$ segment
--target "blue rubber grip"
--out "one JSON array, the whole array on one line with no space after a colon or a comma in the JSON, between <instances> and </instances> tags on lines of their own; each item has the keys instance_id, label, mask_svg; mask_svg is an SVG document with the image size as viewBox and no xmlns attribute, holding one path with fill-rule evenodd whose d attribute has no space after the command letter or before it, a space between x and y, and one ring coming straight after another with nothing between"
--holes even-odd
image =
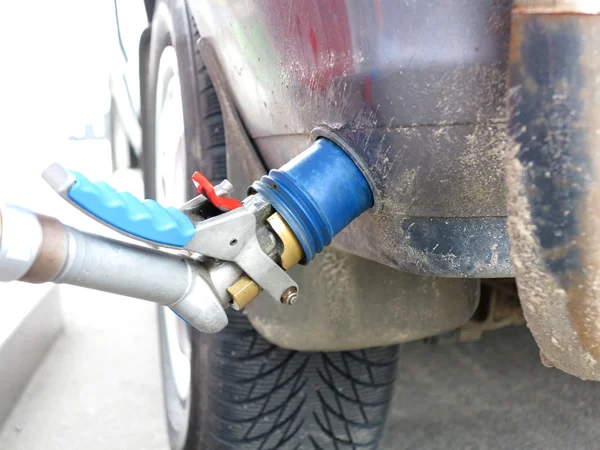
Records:
<instances>
[{"instance_id":1,"label":"blue rubber grip","mask_svg":"<svg viewBox=\"0 0 600 450\"><path fill-rule=\"evenodd\" d=\"M118 229L140 238L162 244L181 247L188 243L195 234L195 227L188 217L176 208L168 207L163 207L153 200L140 201L131 194L126 192L118 192L107 184L103 182L93 183L78 172L71 171L76 178L75 182L68 191L68 197L82 208L103 221Z\"/></svg>"}]
</instances>

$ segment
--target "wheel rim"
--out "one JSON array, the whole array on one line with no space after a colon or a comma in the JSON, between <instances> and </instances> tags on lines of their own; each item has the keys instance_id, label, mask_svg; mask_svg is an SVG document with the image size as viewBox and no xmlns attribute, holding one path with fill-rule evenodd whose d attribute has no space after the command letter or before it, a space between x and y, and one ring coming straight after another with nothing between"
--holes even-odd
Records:
<instances>
[{"instance_id":1,"label":"wheel rim","mask_svg":"<svg viewBox=\"0 0 600 450\"><path fill-rule=\"evenodd\" d=\"M183 110L177 58L174 48L169 46L164 49L160 59L157 81L156 98L155 137L156 166L155 173L155 182L157 199L166 204L179 207L187 200L186 192L187 182L185 170L185 146Z\"/></svg>"},{"instance_id":2,"label":"wheel rim","mask_svg":"<svg viewBox=\"0 0 600 450\"><path fill-rule=\"evenodd\" d=\"M158 68L156 96L155 135L155 174L156 200L164 206L180 207L187 199L187 186L185 142L183 109L177 57L174 47L168 46L162 52ZM183 409L183 414L168 418L174 429L185 430L189 420L191 379L191 336L189 326L167 307L161 307L161 311L165 344L170 375Z\"/></svg>"}]
</instances>

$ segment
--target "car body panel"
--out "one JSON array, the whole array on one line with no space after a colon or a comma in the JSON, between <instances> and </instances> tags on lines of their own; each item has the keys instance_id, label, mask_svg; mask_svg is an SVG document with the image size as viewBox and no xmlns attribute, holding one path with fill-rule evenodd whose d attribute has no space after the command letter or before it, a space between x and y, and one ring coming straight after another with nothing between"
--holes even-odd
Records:
<instances>
[{"instance_id":1,"label":"car body panel","mask_svg":"<svg viewBox=\"0 0 600 450\"><path fill-rule=\"evenodd\" d=\"M448 276L512 276L512 268L508 251L503 161L505 149L505 86L511 1L503 0L406 1L280 0L222 2L218 0L189 0L190 7L202 36L212 40L235 104L246 128L268 166L274 169L306 149L313 128L322 124L339 131L367 163L381 196L381 210L376 214L365 214L337 237L334 243L342 249L414 273Z\"/></svg>"}]
</instances>

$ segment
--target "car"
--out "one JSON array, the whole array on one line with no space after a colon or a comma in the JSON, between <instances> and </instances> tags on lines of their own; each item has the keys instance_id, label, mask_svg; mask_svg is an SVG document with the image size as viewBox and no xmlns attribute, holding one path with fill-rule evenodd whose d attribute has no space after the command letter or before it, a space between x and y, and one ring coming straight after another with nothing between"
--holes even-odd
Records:
<instances>
[{"instance_id":1,"label":"car","mask_svg":"<svg viewBox=\"0 0 600 450\"><path fill-rule=\"evenodd\" d=\"M148 20L143 2L123 2L119 0L114 0L114 14L116 35L112 43L114 56L109 77L109 85L111 96L109 119L109 134L112 150L112 161L114 170L129 168L138 166L142 145L142 134L140 120L140 107L139 40L142 33L148 25Z\"/></svg>"},{"instance_id":2,"label":"car","mask_svg":"<svg viewBox=\"0 0 600 450\"><path fill-rule=\"evenodd\" d=\"M214 184L228 178L240 200L255 179L297 156L316 139L328 138L344 149L364 169L373 188L375 207L353 221L312 264L291 270L303 293L295 306L278 305L259 296L241 312L229 310L229 327L214 336L192 330L166 307L158 312L164 393L170 442L173 449L313 449L378 448L383 435L399 364L398 343L420 340L476 340L486 331L527 321L542 351L543 361L578 376L597 379L595 352L567 331L586 322L577 307L584 297L569 294L569 278L587 251L579 247L568 258L557 250L573 212L561 200L578 198L560 178L566 169L550 155L575 155L563 142L559 153L541 150L539 159L530 155L537 137L553 133L551 117L546 128L531 119L548 100L563 101L547 73L574 78L580 66L571 60L561 42L578 42L572 28L550 33L536 14L547 10L532 2L484 0L414 2L323 0L146 0L142 2L114 0L123 63L111 78L114 132L112 138L115 168L141 164L147 197L178 207L198 193L190 177L197 170ZM545 301L561 313L539 312L540 292L562 279L554 300ZM569 180L589 180L592 176L582 163ZM558 113L563 129L574 130L571 119ZM579 278L583 286L593 286L593 279ZM572 72L559 72L565 66L578 68ZM562 213L551 215L555 203ZM580 106L569 104L567 110L577 111ZM556 67L543 61L563 61Z\"/></svg>"}]
</instances>

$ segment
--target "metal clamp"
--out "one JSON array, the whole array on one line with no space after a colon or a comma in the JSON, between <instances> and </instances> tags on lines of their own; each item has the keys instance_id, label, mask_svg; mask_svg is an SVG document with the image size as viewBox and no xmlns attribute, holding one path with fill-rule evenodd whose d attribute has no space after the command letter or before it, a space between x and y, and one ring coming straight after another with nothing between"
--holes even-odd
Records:
<instances>
[{"instance_id":1,"label":"metal clamp","mask_svg":"<svg viewBox=\"0 0 600 450\"><path fill-rule=\"evenodd\" d=\"M94 184L57 164L53 164L44 172L43 176L53 189L67 201L92 218L127 236L154 246L159 245L163 247L185 249L208 257L235 263L264 290L275 299L282 299L286 292L297 291L297 285L285 271L263 251L258 241L256 217L244 207L207 219L197 216L197 212L208 199L201 194L178 210L171 208L164 208L152 201L141 202L129 194L117 192L106 185L100 183ZM213 193L226 201L232 187L226 180L222 186L214 186ZM72 192L78 188L90 194L79 200ZM147 205L154 206L148 210ZM172 239L173 235L180 239Z\"/></svg>"},{"instance_id":2,"label":"metal clamp","mask_svg":"<svg viewBox=\"0 0 600 450\"><path fill-rule=\"evenodd\" d=\"M203 221L196 224L196 234L185 247L189 251L197 252L209 257L234 262L265 291L275 299L281 299L289 289L299 289L294 281L279 265L263 252L256 235L256 219L254 215L243 207Z\"/></svg>"}]
</instances>

